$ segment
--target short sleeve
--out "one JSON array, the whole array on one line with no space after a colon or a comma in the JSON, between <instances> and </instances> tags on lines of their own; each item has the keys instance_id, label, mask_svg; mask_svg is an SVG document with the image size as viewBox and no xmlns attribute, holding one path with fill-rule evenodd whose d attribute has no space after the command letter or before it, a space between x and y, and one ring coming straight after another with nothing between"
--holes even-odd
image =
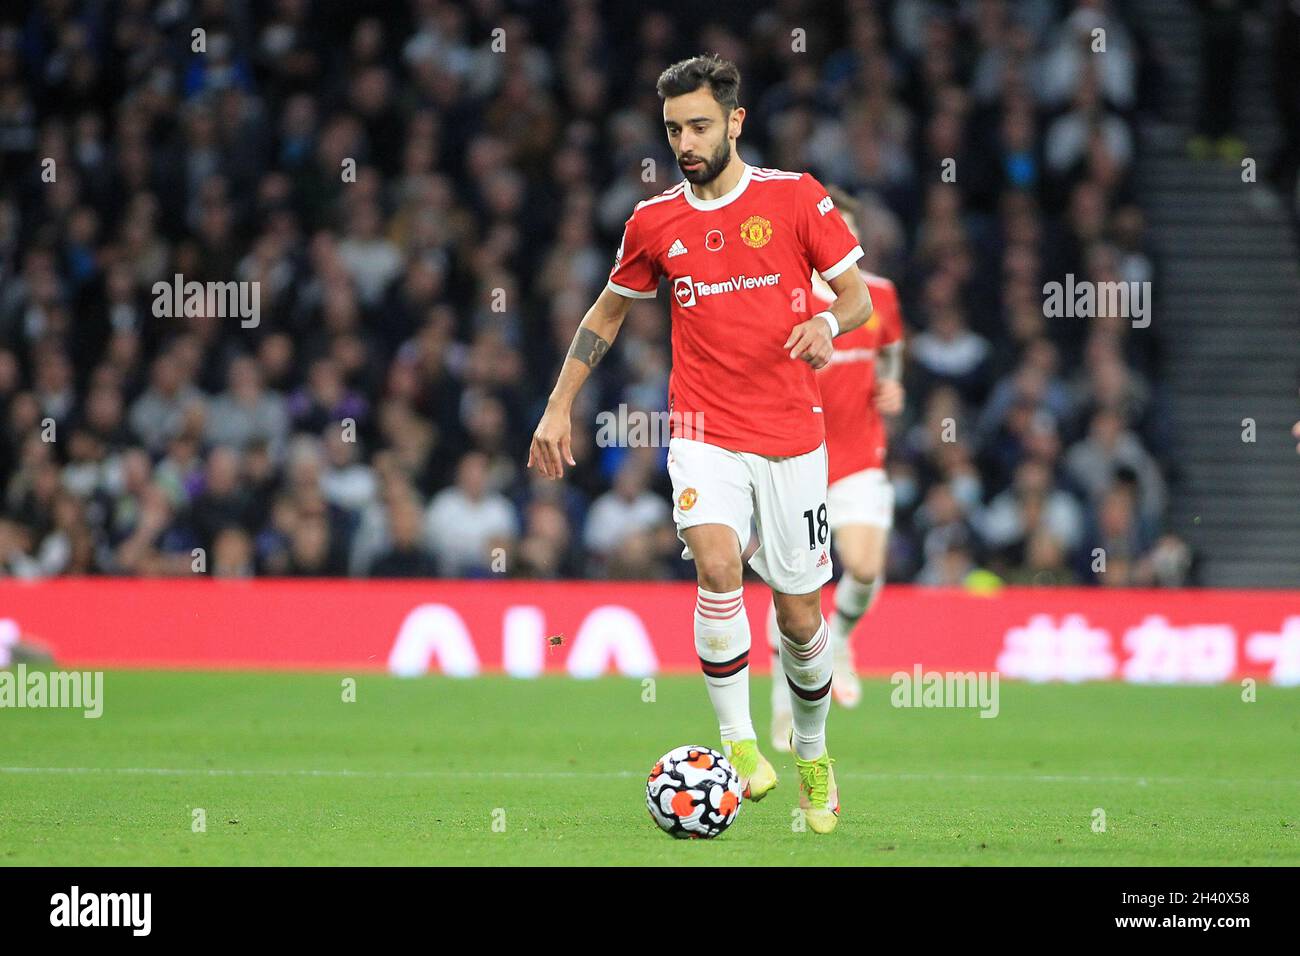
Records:
<instances>
[{"instance_id":1,"label":"short sleeve","mask_svg":"<svg viewBox=\"0 0 1300 956\"><path fill-rule=\"evenodd\" d=\"M812 266L825 280L830 281L851 267L864 254L860 245L848 228L824 187L810 174L805 173L798 182L795 217L801 240Z\"/></svg>"},{"instance_id":2,"label":"short sleeve","mask_svg":"<svg viewBox=\"0 0 1300 956\"><path fill-rule=\"evenodd\" d=\"M627 220L607 285L611 291L629 298L654 298L657 293L658 275L655 265L647 247L642 241L635 209L633 215Z\"/></svg>"}]
</instances>

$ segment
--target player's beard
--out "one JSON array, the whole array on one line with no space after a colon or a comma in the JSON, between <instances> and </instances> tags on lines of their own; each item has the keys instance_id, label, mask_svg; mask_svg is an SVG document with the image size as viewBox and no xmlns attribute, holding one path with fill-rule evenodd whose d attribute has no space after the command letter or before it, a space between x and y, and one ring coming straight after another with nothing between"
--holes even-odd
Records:
<instances>
[{"instance_id":1,"label":"player's beard","mask_svg":"<svg viewBox=\"0 0 1300 956\"><path fill-rule=\"evenodd\" d=\"M729 163L731 158L730 140L724 138L711 157L694 156L690 158L701 161L701 166L693 170L688 170L682 166L682 159L678 158L679 167L687 181L694 185L704 185L716 179Z\"/></svg>"}]
</instances>

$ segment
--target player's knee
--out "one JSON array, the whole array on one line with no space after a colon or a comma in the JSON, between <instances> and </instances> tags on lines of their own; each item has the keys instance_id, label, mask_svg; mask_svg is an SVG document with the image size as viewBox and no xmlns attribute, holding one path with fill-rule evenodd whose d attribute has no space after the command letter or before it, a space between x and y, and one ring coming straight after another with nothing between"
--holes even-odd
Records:
<instances>
[{"instance_id":1,"label":"player's knee","mask_svg":"<svg viewBox=\"0 0 1300 956\"><path fill-rule=\"evenodd\" d=\"M844 546L837 549L836 558L843 572L866 586L882 575L884 557L880 549L863 542L853 541L851 547L847 541Z\"/></svg>"},{"instance_id":2,"label":"player's knee","mask_svg":"<svg viewBox=\"0 0 1300 956\"><path fill-rule=\"evenodd\" d=\"M730 555L713 555L705 557L697 556L696 563L698 585L705 590L717 593L729 592L740 588L742 584L742 570L739 560Z\"/></svg>"},{"instance_id":3,"label":"player's knee","mask_svg":"<svg viewBox=\"0 0 1300 956\"><path fill-rule=\"evenodd\" d=\"M804 644L813 639L820 628L822 618L819 606L815 604L777 607L777 622L781 633L794 642Z\"/></svg>"},{"instance_id":4,"label":"player's knee","mask_svg":"<svg viewBox=\"0 0 1300 956\"><path fill-rule=\"evenodd\" d=\"M883 569L881 560L874 555L869 557L861 557L854 560L844 560L842 564L843 572L851 577L864 587L870 587L880 575Z\"/></svg>"}]
</instances>

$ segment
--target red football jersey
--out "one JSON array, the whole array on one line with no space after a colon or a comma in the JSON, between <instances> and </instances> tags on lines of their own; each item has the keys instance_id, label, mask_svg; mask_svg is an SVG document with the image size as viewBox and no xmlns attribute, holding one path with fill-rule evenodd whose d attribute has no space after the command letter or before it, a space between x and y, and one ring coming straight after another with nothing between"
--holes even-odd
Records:
<instances>
[{"instance_id":1,"label":"red football jersey","mask_svg":"<svg viewBox=\"0 0 1300 956\"><path fill-rule=\"evenodd\" d=\"M654 297L660 277L672 282L672 362L669 411L673 435L691 437L732 450L772 456L802 455L821 446L825 434L816 374L806 362L791 358L783 347L794 327L815 313L810 285L813 269L829 281L851 267L864 254L820 183L812 175L746 166L734 189L711 201L697 198L686 181L637 205L627 224L607 286L614 292L636 298Z\"/></svg>"},{"instance_id":2,"label":"red football jersey","mask_svg":"<svg viewBox=\"0 0 1300 956\"><path fill-rule=\"evenodd\" d=\"M871 295L874 312L865 324L836 338L831 362L817 374L823 404L828 458L828 482L832 483L848 475L870 468L884 468L887 434L883 419L874 404L875 362L879 349L902 340L901 311L895 286L890 280L863 271L863 275ZM827 301L818 294L816 309L821 310Z\"/></svg>"}]
</instances>

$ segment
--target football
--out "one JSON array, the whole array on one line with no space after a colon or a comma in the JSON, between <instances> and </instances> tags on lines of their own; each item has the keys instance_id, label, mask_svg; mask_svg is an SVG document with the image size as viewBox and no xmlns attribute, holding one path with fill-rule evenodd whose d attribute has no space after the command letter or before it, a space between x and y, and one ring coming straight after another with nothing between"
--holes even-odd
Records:
<instances>
[{"instance_id":1,"label":"football","mask_svg":"<svg viewBox=\"0 0 1300 956\"><path fill-rule=\"evenodd\" d=\"M742 789L739 776L723 754L710 748L701 746L681 746L659 758L649 775L646 787L647 807L656 824L667 833L677 838L713 838L724 832L737 818L742 800Z\"/></svg>"}]
</instances>

